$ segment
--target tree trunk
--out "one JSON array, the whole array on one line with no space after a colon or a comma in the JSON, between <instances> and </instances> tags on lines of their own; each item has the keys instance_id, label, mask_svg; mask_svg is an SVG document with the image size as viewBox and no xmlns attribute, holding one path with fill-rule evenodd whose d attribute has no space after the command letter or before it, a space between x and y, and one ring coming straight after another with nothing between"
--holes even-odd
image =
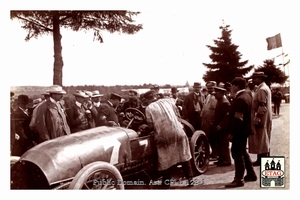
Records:
<instances>
[{"instance_id":1,"label":"tree trunk","mask_svg":"<svg viewBox=\"0 0 300 200\"><path fill-rule=\"evenodd\" d=\"M55 15L54 13L53 20L53 31L54 49L54 60L53 79L53 84L63 86L62 83L62 73L63 65L62 52L61 39L62 37L60 33L60 26L59 15Z\"/></svg>"}]
</instances>

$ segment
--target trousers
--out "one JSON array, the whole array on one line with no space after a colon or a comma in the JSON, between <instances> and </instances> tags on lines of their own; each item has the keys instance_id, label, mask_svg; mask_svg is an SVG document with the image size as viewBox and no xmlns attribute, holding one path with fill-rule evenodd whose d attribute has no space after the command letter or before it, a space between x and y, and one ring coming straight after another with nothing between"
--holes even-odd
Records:
<instances>
[{"instance_id":1,"label":"trousers","mask_svg":"<svg viewBox=\"0 0 300 200\"><path fill-rule=\"evenodd\" d=\"M235 169L235 179L239 180L243 180L245 171L246 169L247 174L251 174L255 173L254 170L250 156L247 151L246 149L247 141L247 136L239 135L234 135L232 139L232 145L231 149L232 157L234 161Z\"/></svg>"}]
</instances>

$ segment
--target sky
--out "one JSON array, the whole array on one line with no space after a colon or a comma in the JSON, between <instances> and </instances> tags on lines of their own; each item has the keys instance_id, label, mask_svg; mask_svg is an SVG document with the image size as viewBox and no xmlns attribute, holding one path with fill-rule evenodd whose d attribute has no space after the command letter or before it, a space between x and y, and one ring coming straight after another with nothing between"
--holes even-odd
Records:
<instances>
[{"instance_id":1,"label":"sky","mask_svg":"<svg viewBox=\"0 0 300 200\"><path fill-rule=\"evenodd\" d=\"M102 10L123 9L142 12L135 19L137 23L143 24L143 29L134 35L103 32L104 44L93 40L93 32L74 32L66 29L61 30L62 38L62 54L64 63L63 70L63 85L141 85L145 83L180 85L184 85L187 81L191 84L198 82L204 83L202 76L208 69L201 63L211 63L209 56L211 52L206 45L216 46L212 41L221 36L221 31L218 27L222 25L222 19L232 30L232 43L239 46L238 50L242 55L241 61L248 60L248 65L262 66L264 59L272 58L283 52L290 54L290 21L292 17L292 5L283 1L256 1L241 1L210 1L206 4L199 1L164 1L160 3L155 1L146 1L142 4L135 1L129 1L130 3L124 5L108 3L106 7L99 3L91 7L90 4L66 6L40 5L33 8L48 9L97 9ZM53 42L52 35L47 35L25 42L26 31L21 28L20 22L11 19L7 15L7 22L10 30L7 40L10 45L8 51L10 59L9 64L10 76L20 76L9 80L10 86L33 85L48 86L52 84L53 76ZM279 48L268 51L266 38L281 33L283 48ZM23 6L17 5L10 9L33 9L29 5ZM283 63L283 59L280 57L275 59L275 64ZM291 58L286 57L285 61Z\"/></svg>"}]
</instances>

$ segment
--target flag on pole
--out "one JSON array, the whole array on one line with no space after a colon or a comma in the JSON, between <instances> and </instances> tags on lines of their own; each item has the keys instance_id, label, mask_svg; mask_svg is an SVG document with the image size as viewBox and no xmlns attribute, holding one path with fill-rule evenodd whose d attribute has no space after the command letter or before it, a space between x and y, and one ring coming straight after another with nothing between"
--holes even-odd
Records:
<instances>
[{"instance_id":1,"label":"flag on pole","mask_svg":"<svg viewBox=\"0 0 300 200\"><path fill-rule=\"evenodd\" d=\"M282 47L282 43L280 33L276 35L275 36L266 38L267 44L268 42L267 50L271 50L277 48Z\"/></svg>"}]
</instances>

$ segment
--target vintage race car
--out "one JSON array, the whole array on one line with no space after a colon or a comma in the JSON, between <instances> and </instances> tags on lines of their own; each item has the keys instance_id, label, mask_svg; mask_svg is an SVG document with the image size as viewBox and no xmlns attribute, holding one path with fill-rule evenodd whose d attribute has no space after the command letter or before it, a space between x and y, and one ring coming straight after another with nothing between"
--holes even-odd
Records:
<instances>
[{"instance_id":1,"label":"vintage race car","mask_svg":"<svg viewBox=\"0 0 300 200\"><path fill-rule=\"evenodd\" d=\"M147 174L154 179L159 177L153 177L156 171L157 153L153 135L153 131L148 133L140 129L135 130L130 128L145 121L145 116L138 110L130 108L126 110L125 115L129 122L127 127L113 127L103 126L90 129L64 136L44 142L30 149L19 158L14 157L11 161L11 189L124 189L123 181L131 176L142 172ZM196 131L187 121L181 120L185 131L190 140L190 148L192 155L192 165L194 176L204 173L207 169L209 161L209 145L207 137L203 131Z\"/></svg>"}]
</instances>

